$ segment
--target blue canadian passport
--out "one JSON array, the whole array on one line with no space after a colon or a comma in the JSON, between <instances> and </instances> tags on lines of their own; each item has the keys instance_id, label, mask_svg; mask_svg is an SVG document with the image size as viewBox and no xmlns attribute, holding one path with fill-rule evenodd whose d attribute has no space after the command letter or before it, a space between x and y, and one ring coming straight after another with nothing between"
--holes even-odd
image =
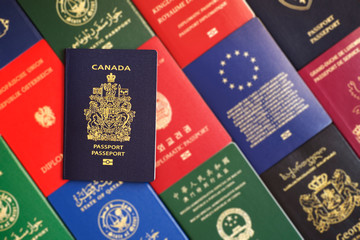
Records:
<instances>
[{"instance_id":1,"label":"blue canadian passport","mask_svg":"<svg viewBox=\"0 0 360 240\"><path fill-rule=\"evenodd\" d=\"M261 23L258 19L254 18L205 53L185 68L184 71L235 141L259 174L272 166L277 162L313 136L325 127L330 124L331 120L307 87Z\"/></svg>"},{"instance_id":2,"label":"blue canadian passport","mask_svg":"<svg viewBox=\"0 0 360 240\"><path fill-rule=\"evenodd\" d=\"M50 202L76 239L134 239L143 240L188 239L185 235L148 183L131 183L104 181L94 181L90 182L76 181L70 181L64 185L48 197Z\"/></svg>"},{"instance_id":3,"label":"blue canadian passport","mask_svg":"<svg viewBox=\"0 0 360 240\"><path fill-rule=\"evenodd\" d=\"M261 20L284 52L293 64L296 69L301 69L310 62L357 28L360 24L360 1L356 0L347 0L345 1L333 0L268 0L246 0L255 13Z\"/></svg>"},{"instance_id":4,"label":"blue canadian passport","mask_svg":"<svg viewBox=\"0 0 360 240\"><path fill-rule=\"evenodd\" d=\"M155 174L155 133L157 54L155 50L81 49L66 49L65 82L64 131L64 178L75 180L116 180L142 182L149 182L154 180Z\"/></svg>"},{"instance_id":5,"label":"blue canadian passport","mask_svg":"<svg viewBox=\"0 0 360 240\"><path fill-rule=\"evenodd\" d=\"M18 5L15 0L1 0L0 5L0 69L10 62L37 42L41 39L40 35Z\"/></svg>"}]
</instances>

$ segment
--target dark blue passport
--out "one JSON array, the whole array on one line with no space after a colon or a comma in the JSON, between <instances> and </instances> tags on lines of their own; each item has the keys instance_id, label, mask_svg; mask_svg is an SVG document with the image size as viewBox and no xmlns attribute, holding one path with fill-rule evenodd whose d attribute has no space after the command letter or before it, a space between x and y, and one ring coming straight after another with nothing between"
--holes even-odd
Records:
<instances>
[{"instance_id":1,"label":"dark blue passport","mask_svg":"<svg viewBox=\"0 0 360 240\"><path fill-rule=\"evenodd\" d=\"M359 239L360 211L360 161L343 137L334 125L331 124L317 135L280 161L280 162L261 175L263 180L305 239L327 240L332 239L347 239L352 240Z\"/></svg>"},{"instance_id":2,"label":"dark blue passport","mask_svg":"<svg viewBox=\"0 0 360 240\"><path fill-rule=\"evenodd\" d=\"M177 240L188 239L148 183L131 183L104 181L94 181L90 182L76 181L70 181L64 185L48 197L49 200L52 205L76 239L121 239L156 240L175 239Z\"/></svg>"},{"instance_id":3,"label":"dark blue passport","mask_svg":"<svg viewBox=\"0 0 360 240\"><path fill-rule=\"evenodd\" d=\"M15 0L1 0L0 5L0 69L4 67L7 64L29 48L41 39L40 35L24 13L18 5Z\"/></svg>"},{"instance_id":4,"label":"dark blue passport","mask_svg":"<svg viewBox=\"0 0 360 240\"><path fill-rule=\"evenodd\" d=\"M64 141L64 178L75 180L115 180L145 182L153 181L155 176L155 131L157 60L157 53L153 50L138 50L66 49L65 84Z\"/></svg>"},{"instance_id":5,"label":"dark blue passport","mask_svg":"<svg viewBox=\"0 0 360 240\"><path fill-rule=\"evenodd\" d=\"M257 172L261 173L276 163L325 127L330 124L331 120L278 47L259 20L254 18L205 53L185 68L184 71L251 163Z\"/></svg>"},{"instance_id":6,"label":"dark blue passport","mask_svg":"<svg viewBox=\"0 0 360 240\"><path fill-rule=\"evenodd\" d=\"M356 0L347 0L345 1L333 0L269 0L265 1L261 0L246 0L255 13L258 18L260 18L263 23L292 63L299 70L354 30L360 25L360 1Z\"/></svg>"}]
</instances>

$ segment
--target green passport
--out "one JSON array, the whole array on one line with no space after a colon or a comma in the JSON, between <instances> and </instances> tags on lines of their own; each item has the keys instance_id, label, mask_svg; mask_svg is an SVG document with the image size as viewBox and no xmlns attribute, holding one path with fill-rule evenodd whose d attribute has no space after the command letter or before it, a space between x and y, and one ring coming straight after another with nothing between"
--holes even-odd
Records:
<instances>
[{"instance_id":1,"label":"green passport","mask_svg":"<svg viewBox=\"0 0 360 240\"><path fill-rule=\"evenodd\" d=\"M76 49L80 48L91 49L99 48L106 49L132 49L138 47L153 36L152 32L130 0L122 0L118 1L110 0L86 0L80 1L58 0L17 0L20 4L49 44L60 58L64 60L63 51L66 48L72 48Z\"/></svg>"},{"instance_id":2,"label":"green passport","mask_svg":"<svg viewBox=\"0 0 360 240\"><path fill-rule=\"evenodd\" d=\"M247 239L262 240L277 239L275 240L285 239L294 240L302 238L275 201L240 151L233 142L165 191L160 196L190 239L213 239Z\"/></svg>"},{"instance_id":3,"label":"green passport","mask_svg":"<svg viewBox=\"0 0 360 240\"><path fill-rule=\"evenodd\" d=\"M5 240L22 239L32 239L30 240L41 239L65 240L73 238L39 190L24 169L0 135L0 237Z\"/></svg>"}]
</instances>

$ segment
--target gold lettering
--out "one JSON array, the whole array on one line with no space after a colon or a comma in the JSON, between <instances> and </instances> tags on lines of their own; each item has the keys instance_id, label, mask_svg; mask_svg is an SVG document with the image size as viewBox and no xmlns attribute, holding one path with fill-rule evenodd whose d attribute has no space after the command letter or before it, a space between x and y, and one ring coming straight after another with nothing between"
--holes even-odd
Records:
<instances>
[{"instance_id":1,"label":"gold lettering","mask_svg":"<svg viewBox=\"0 0 360 240\"><path fill-rule=\"evenodd\" d=\"M101 70L118 71L131 71L131 70L130 66L126 65L125 66L123 65L103 65L93 64L91 67L92 69L98 71L96 70Z\"/></svg>"}]
</instances>

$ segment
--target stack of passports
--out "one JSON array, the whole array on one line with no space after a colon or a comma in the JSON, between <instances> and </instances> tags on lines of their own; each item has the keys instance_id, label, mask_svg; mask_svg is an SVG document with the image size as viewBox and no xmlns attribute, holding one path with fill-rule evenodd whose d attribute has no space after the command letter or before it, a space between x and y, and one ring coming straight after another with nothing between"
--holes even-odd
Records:
<instances>
[{"instance_id":1,"label":"stack of passports","mask_svg":"<svg viewBox=\"0 0 360 240\"><path fill-rule=\"evenodd\" d=\"M186 67L184 71L237 144L242 150L257 172L262 173L324 128L330 124L331 120L284 55L259 20L254 18L241 27Z\"/></svg>"},{"instance_id":2,"label":"stack of passports","mask_svg":"<svg viewBox=\"0 0 360 240\"><path fill-rule=\"evenodd\" d=\"M1 239L9 240L14 239L46 239L71 240L73 238L47 201L11 151L1 136L0 139L0 233Z\"/></svg>"},{"instance_id":3,"label":"stack of passports","mask_svg":"<svg viewBox=\"0 0 360 240\"><path fill-rule=\"evenodd\" d=\"M360 165L360 161L339 132L334 125L332 124L292 153L287 156L272 168L262 174L261 177L277 199L280 204L304 237L308 239L326 240L331 239L356 239L360 236L358 227L360 223L360 189L359 185L360 181L359 173Z\"/></svg>"},{"instance_id":4,"label":"stack of passports","mask_svg":"<svg viewBox=\"0 0 360 240\"><path fill-rule=\"evenodd\" d=\"M246 0L255 13L257 17L261 19L280 47L294 65L296 69L300 69L339 41L350 33L360 25L360 2L357 0L348 0L344 1L332 0L323 1L319 0Z\"/></svg>"},{"instance_id":5,"label":"stack of passports","mask_svg":"<svg viewBox=\"0 0 360 240\"><path fill-rule=\"evenodd\" d=\"M66 49L66 56L64 133L64 178L75 180L121 180L126 181L149 182L155 179L155 132L157 61L157 53L153 50L112 50Z\"/></svg>"}]
</instances>

